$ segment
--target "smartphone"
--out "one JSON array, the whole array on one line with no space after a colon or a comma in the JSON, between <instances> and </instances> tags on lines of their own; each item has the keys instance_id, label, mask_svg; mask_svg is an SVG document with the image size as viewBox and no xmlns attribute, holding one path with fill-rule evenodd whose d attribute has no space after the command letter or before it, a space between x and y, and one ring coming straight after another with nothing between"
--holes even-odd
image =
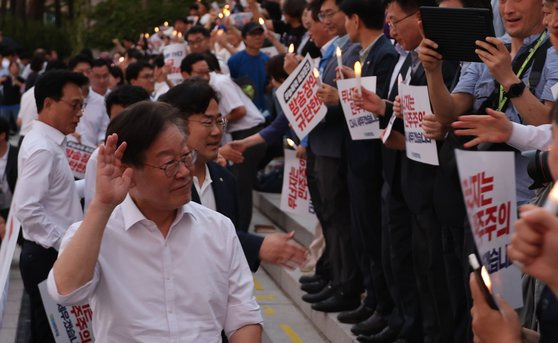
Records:
<instances>
[{"instance_id":1,"label":"smartphone","mask_svg":"<svg viewBox=\"0 0 558 343\"><path fill-rule=\"evenodd\" d=\"M469 263L475 274L476 279L480 289L483 294L485 299L491 308L495 310L499 310L499 309L491 292L487 286L483 278L482 273L482 267L479 262L475 254L470 254L468 258L469 258Z\"/></svg>"}]
</instances>

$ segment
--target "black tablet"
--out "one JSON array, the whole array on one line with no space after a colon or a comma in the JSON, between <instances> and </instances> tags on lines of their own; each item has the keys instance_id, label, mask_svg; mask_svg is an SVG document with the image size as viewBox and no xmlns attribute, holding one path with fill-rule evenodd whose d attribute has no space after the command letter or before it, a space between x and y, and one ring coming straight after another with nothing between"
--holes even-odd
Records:
<instances>
[{"instance_id":1,"label":"black tablet","mask_svg":"<svg viewBox=\"0 0 558 343\"><path fill-rule=\"evenodd\" d=\"M474 51L477 49L476 40L485 40L486 37L495 37L492 13L489 9L481 8L451 8L429 7L420 7L421 17L424 33L427 38L437 43L438 47L437 51L442 55L444 60L476 62L482 62Z\"/></svg>"}]
</instances>

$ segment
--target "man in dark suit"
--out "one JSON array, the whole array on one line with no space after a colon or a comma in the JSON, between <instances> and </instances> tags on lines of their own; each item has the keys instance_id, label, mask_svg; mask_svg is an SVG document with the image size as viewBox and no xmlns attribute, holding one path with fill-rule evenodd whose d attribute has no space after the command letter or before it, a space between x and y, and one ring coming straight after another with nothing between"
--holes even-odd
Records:
<instances>
[{"instance_id":1,"label":"man in dark suit","mask_svg":"<svg viewBox=\"0 0 558 343\"><path fill-rule=\"evenodd\" d=\"M354 140L346 129L344 146L346 151L348 172L347 177L351 207L351 224L353 244L363 278L367 295L361 306L355 311L342 313L337 317L340 321L348 323L359 323L351 329L354 334L372 334L381 331L387 324L387 317L392 312L393 304L384 275L381 256L382 222L381 204L382 174L381 143L380 139ZM384 7L381 0L345 0L339 7L348 16L345 25L351 41L359 43L361 47L359 54L362 65L362 76L376 76L376 93L385 98L392 67L397 62L398 54L389 40L383 35ZM354 78L353 68L343 67L342 72L346 78Z\"/></svg>"},{"instance_id":2,"label":"man in dark suit","mask_svg":"<svg viewBox=\"0 0 558 343\"><path fill-rule=\"evenodd\" d=\"M195 78L191 78L174 87L161 97L161 101L169 103L179 109L186 120L189 134L187 144L190 148L197 151L193 180L192 199L193 200L226 216L237 226L239 216L235 180L231 173L213 161L217 158L219 145L226 123L219 112L216 94L207 81ZM251 270L256 271L261 260L266 262L285 265L292 268L304 262L306 258L306 249L292 241L294 231L288 234L278 233L272 234L262 237L237 230L238 236Z\"/></svg>"},{"instance_id":3,"label":"man in dark suit","mask_svg":"<svg viewBox=\"0 0 558 343\"><path fill-rule=\"evenodd\" d=\"M327 105L328 109L325 119L312 130L309 135L309 146L315 155L315 171L319 193L321 197L323 220L322 226L330 261L332 266L332 284L318 293L304 296L303 300L310 302L316 302L311 306L315 310L329 312L346 311L356 309L360 304L360 294L362 290L362 282L361 277L352 246L349 195L346 182L347 176L347 168L343 142L347 130L336 87L336 77L337 59L332 57L325 64L322 77L323 81L322 85L318 91L318 97ZM321 9L319 17L329 32L339 37L333 43L342 51L342 61L344 65L352 66L358 58L359 45L351 42L346 34L345 25L345 16L339 9L340 0L321 0Z\"/></svg>"}]
</instances>

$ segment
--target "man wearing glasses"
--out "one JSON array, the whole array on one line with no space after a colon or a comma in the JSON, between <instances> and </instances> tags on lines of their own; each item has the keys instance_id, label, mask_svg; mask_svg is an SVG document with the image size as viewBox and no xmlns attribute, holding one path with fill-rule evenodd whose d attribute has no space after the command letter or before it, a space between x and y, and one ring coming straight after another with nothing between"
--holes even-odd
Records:
<instances>
[{"instance_id":1,"label":"man wearing glasses","mask_svg":"<svg viewBox=\"0 0 558 343\"><path fill-rule=\"evenodd\" d=\"M79 220L83 217L80 201L74 183L74 179L65 154L66 135L73 133L82 115L83 96L81 87L87 84L88 80L84 75L67 71L58 70L44 73L35 84L35 98L38 111L38 118L22 143L18 159L18 173L20 182L14 194L15 214L22 226L24 242L20 258L20 268L25 289L31 300L31 342L54 342L37 285L47 278L48 273L56 259L62 238L70 224Z\"/></svg>"},{"instance_id":2,"label":"man wearing glasses","mask_svg":"<svg viewBox=\"0 0 558 343\"><path fill-rule=\"evenodd\" d=\"M107 141L99 150L96 191L84 220L71 226L63 240L60 254L48 278L49 292L59 304L76 304L89 299L93 310L93 328L96 340L104 342L136 341L141 342L218 342L223 330L231 342L260 342L262 317L258 305L253 296L253 280L231 221L222 215L190 201L195 153L187 147L185 129L178 111L168 104L144 101L128 107L109 124Z\"/></svg>"},{"instance_id":3,"label":"man wearing glasses","mask_svg":"<svg viewBox=\"0 0 558 343\"><path fill-rule=\"evenodd\" d=\"M139 86L143 88L151 95L154 93L155 85L154 66L144 61L139 61L129 65L126 69L125 74L127 82L131 85L135 86Z\"/></svg>"}]
</instances>

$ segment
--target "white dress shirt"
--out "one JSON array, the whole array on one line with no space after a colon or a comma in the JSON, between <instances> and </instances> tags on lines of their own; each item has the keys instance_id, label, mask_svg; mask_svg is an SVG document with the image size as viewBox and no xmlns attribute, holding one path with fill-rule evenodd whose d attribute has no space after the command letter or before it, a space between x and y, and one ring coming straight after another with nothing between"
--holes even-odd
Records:
<instances>
[{"instance_id":1,"label":"white dress shirt","mask_svg":"<svg viewBox=\"0 0 558 343\"><path fill-rule=\"evenodd\" d=\"M209 84L215 89L219 96L219 107L220 113L224 116L228 115L233 109L244 106L247 114L238 120L229 122L227 126L227 132L231 133L252 128L265 122L265 119L263 115L252 101L230 77L229 75L219 74L212 72L210 75L210 79Z\"/></svg>"},{"instance_id":2,"label":"white dress shirt","mask_svg":"<svg viewBox=\"0 0 558 343\"><path fill-rule=\"evenodd\" d=\"M15 215L22 225L23 237L46 248L52 247L59 250L61 239L68 228L71 224L82 219L83 215L79 198L75 187L74 178L65 153L66 138L60 131L40 121L35 121L32 129L26 136L22 143L18 157L18 184L14 193Z\"/></svg>"},{"instance_id":3,"label":"white dress shirt","mask_svg":"<svg viewBox=\"0 0 558 343\"><path fill-rule=\"evenodd\" d=\"M546 150L552 142L552 124L544 124L539 126L523 125L518 123L512 122L512 133L507 143L509 145L520 151L539 150Z\"/></svg>"},{"instance_id":4,"label":"white dress shirt","mask_svg":"<svg viewBox=\"0 0 558 343\"><path fill-rule=\"evenodd\" d=\"M6 169L8 160L8 156L10 147L8 146L4 154L0 158L0 209L5 209L9 208L11 204L12 194L7 180Z\"/></svg>"},{"instance_id":5,"label":"white dress shirt","mask_svg":"<svg viewBox=\"0 0 558 343\"><path fill-rule=\"evenodd\" d=\"M56 302L64 305L75 304L89 300L93 310L93 329L98 342L220 342L222 329L230 337L234 332L245 325L262 323L260 309L253 295L253 279L232 223L229 219L192 201L185 205L177 214L166 239L153 222L146 219L129 196L115 208L108 222L103 236L99 255L92 280L70 294L63 296L58 293L53 272L48 273L48 290ZM81 223L77 223L71 226L63 240L61 252L68 243Z\"/></svg>"},{"instance_id":6,"label":"white dress shirt","mask_svg":"<svg viewBox=\"0 0 558 343\"><path fill-rule=\"evenodd\" d=\"M204 181L202 185L199 184L199 179L195 176L193 176L193 183L200 199L200 203L204 206L212 210L217 211L215 196L211 185L213 181L212 181L208 166L205 163L205 176Z\"/></svg>"},{"instance_id":7,"label":"white dress shirt","mask_svg":"<svg viewBox=\"0 0 558 343\"><path fill-rule=\"evenodd\" d=\"M34 95L34 87L32 87L24 93L21 98L20 103L20 109L17 117L21 119L20 135L24 136L28 134L32 127L34 120L36 120L38 116L38 113Z\"/></svg>"},{"instance_id":8,"label":"white dress shirt","mask_svg":"<svg viewBox=\"0 0 558 343\"><path fill-rule=\"evenodd\" d=\"M80 119L78 126L77 125L76 130L81 136L81 143L93 147L97 147L100 142L104 141L105 134L110 120L107 114L105 103L105 98L99 94L91 90L90 90L85 101L86 104L84 110L83 115Z\"/></svg>"}]
</instances>

